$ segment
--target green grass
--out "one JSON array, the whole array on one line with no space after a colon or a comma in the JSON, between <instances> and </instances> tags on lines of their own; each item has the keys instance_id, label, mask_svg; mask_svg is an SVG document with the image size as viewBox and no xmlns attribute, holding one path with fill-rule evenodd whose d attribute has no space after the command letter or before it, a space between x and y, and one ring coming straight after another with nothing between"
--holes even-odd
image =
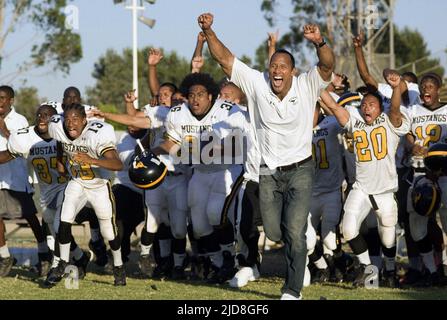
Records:
<instances>
[{"instance_id":1,"label":"green grass","mask_svg":"<svg viewBox=\"0 0 447 320\"><path fill-rule=\"evenodd\" d=\"M202 282L180 282L140 279L131 275L128 278L127 286L117 288L113 286L113 277L109 275L103 275L95 273L89 273L79 284L79 289L66 289L63 281L51 289L40 288L43 280L35 277L30 271L20 268L14 268L8 277L0 279L0 300L23 299L50 299L73 300L83 299L132 300L140 299L155 300L253 300L276 299L280 298L280 289L284 279L277 277L265 277L256 282L252 282L246 287L239 290L225 286L209 285ZM428 299L432 300L447 299L447 288L402 290L392 289L354 289L348 284L336 285L332 284L314 285L304 289L303 295L306 300L399 300L410 299L423 300Z\"/></svg>"}]
</instances>

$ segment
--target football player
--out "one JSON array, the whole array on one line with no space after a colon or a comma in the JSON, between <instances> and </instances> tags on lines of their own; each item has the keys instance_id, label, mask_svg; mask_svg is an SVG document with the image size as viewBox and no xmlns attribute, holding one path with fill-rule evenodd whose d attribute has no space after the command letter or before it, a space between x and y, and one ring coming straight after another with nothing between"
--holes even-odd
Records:
<instances>
[{"instance_id":1,"label":"football player","mask_svg":"<svg viewBox=\"0 0 447 320\"><path fill-rule=\"evenodd\" d=\"M387 81L393 88L392 104L388 114L383 111L382 99L378 94L370 93L363 98L360 110L356 108L341 108L332 98L327 91L323 91L321 96L325 104L331 109L341 126L353 134L354 144L356 155L356 180L344 206L343 229L344 238L348 241L354 253L358 258L360 263L357 276L354 282L354 286L364 286L366 277L365 270L371 263L365 239L359 234L361 224L371 210L374 210L378 218L380 235L384 249L386 271L385 275L391 284L396 284L395 266L396 244L395 226L397 222L397 205L394 199L394 193L397 189L397 174L395 164L395 153L401 136L406 134L410 126L407 118L403 116L400 109L401 103L400 75L390 70L387 75Z\"/></svg>"},{"instance_id":2,"label":"football player","mask_svg":"<svg viewBox=\"0 0 447 320\"><path fill-rule=\"evenodd\" d=\"M0 268L0 277L8 276L14 261L6 244L5 233L6 232L3 218L16 219L25 218L29 224L37 241L40 265L47 269L44 265L48 266L50 260L49 251L44 233L41 225L36 215L37 211L32 196L34 191L28 180L28 172L25 159L19 158L0 165ZM0 86L0 151L7 151L7 140L12 133L17 130L28 126L27 120L21 115L16 112L13 106L14 100L14 90L8 86Z\"/></svg>"},{"instance_id":3,"label":"football player","mask_svg":"<svg viewBox=\"0 0 447 320\"><path fill-rule=\"evenodd\" d=\"M438 142L446 142L447 136L447 106L440 102L439 95L442 84L441 78L437 74L430 73L422 76L420 86L422 103L414 105L408 108L408 113L411 120L411 131L408 137L411 155L411 164L414 170L414 176L417 177L425 174L426 170L423 162L423 158L429 147ZM411 192L412 188L410 188L407 205L410 216L409 220L411 233L412 237L417 244L420 254L425 265L429 271L430 275L426 282L427 285L436 284L440 281L435 262L433 252L432 242L430 238L430 230L427 230L427 225L431 223L437 224L434 217L430 218L417 214L414 209L411 202ZM444 233L447 229L447 182L445 177L439 177L438 183L442 191L442 204L439 211ZM421 271L421 266L416 270Z\"/></svg>"},{"instance_id":4,"label":"football player","mask_svg":"<svg viewBox=\"0 0 447 320\"><path fill-rule=\"evenodd\" d=\"M112 251L114 266L113 270L116 286L127 284L121 255L120 244L115 222L115 203L109 180L111 171L117 171L122 170L123 165L117 153L115 143L115 134L112 126L103 122L93 121L88 122L84 106L79 104L72 104L65 106L63 117L59 115L53 117L49 125L49 135L61 143L70 165L69 171L71 178L66 187L61 208L61 221L58 229L60 252L60 260L57 267L51 269L46 280L48 284L54 284L60 281L65 273L65 269L68 263L71 233L71 225L75 220L76 216L89 200L98 218L102 235L109 243Z\"/></svg>"}]
</instances>

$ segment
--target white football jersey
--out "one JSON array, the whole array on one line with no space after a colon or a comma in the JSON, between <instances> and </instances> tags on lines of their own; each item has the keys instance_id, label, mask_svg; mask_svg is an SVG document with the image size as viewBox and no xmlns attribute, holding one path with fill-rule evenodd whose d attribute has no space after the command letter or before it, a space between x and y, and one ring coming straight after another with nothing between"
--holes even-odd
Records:
<instances>
[{"instance_id":1,"label":"white football jersey","mask_svg":"<svg viewBox=\"0 0 447 320\"><path fill-rule=\"evenodd\" d=\"M81 135L76 140L71 140L64 131L64 118L59 115L54 115L49 124L49 133L51 137L61 142L65 153L67 154L69 170L71 177L82 185L87 188L93 188L105 185L112 175L111 171L94 165L81 165L73 161L74 154L78 153L86 153L93 158L100 159L104 153L110 150L116 150L115 142L116 138L113 127L109 124L98 121L88 121Z\"/></svg>"},{"instance_id":2,"label":"white football jersey","mask_svg":"<svg viewBox=\"0 0 447 320\"><path fill-rule=\"evenodd\" d=\"M314 195L333 191L340 188L344 179L343 164L343 149L340 138L343 129L338 123L334 116L326 116L313 130L313 154L316 165L316 172L313 190Z\"/></svg>"},{"instance_id":3,"label":"white football jersey","mask_svg":"<svg viewBox=\"0 0 447 320\"><path fill-rule=\"evenodd\" d=\"M447 143L447 104L433 111L419 104L408 107L407 111L411 122L411 132L412 134L420 145L429 148L434 144L439 142L443 143ZM422 157L413 157L412 155L410 163L414 168L424 168L423 160Z\"/></svg>"},{"instance_id":4,"label":"white football jersey","mask_svg":"<svg viewBox=\"0 0 447 320\"><path fill-rule=\"evenodd\" d=\"M381 113L372 125L367 125L357 108L346 107L351 117L344 128L353 134L354 151L356 158L356 180L353 187L359 188L367 194L373 195L396 191L398 187L398 180L395 159L396 152L401 136L405 135L409 130L409 119L402 116L402 124L399 128L395 128L391 123L386 113Z\"/></svg>"},{"instance_id":5,"label":"white football jersey","mask_svg":"<svg viewBox=\"0 0 447 320\"><path fill-rule=\"evenodd\" d=\"M126 132L121 137L117 145L117 150L119 157L123 164L123 170L117 172L116 177L113 184L121 184L129 188L138 193L143 194L143 190L135 186L130 180L128 172L130 166L133 158L135 148L137 144L135 139L130 134Z\"/></svg>"},{"instance_id":6,"label":"white football jersey","mask_svg":"<svg viewBox=\"0 0 447 320\"><path fill-rule=\"evenodd\" d=\"M149 118L151 122L151 127L149 131L150 139L150 148L154 148L160 145L164 140L166 133L165 123L171 107L162 106L158 106L152 107L149 105L147 105L143 108L145 116ZM161 161L165 164L169 171L173 172L176 171L183 171L183 166L174 166L174 160L168 155L160 155L159 157Z\"/></svg>"},{"instance_id":7,"label":"white football jersey","mask_svg":"<svg viewBox=\"0 0 447 320\"><path fill-rule=\"evenodd\" d=\"M50 207L58 193L65 188L67 181L65 177L59 175L56 168L57 156L56 146L57 142L53 139L47 140L42 139L36 132L36 126L25 128L12 132L8 140L8 151L15 157L22 157L27 159L28 163L33 169L36 174L39 183L40 191L40 197L41 205L45 207Z\"/></svg>"},{"instance_id":8,"label":"white football jersey","mask_svg":"<svg viewBox=\"0 0 447 320\"><path fill-rule=\"evenodd\" d=\"M191 165L196 169L204 171L219 171L230 167L235 164L243 164L246 153L242 145L242 139L246 141L247 137L246 131L248 124L246 114L238 105L222 100L217 100L206 115L199 121L191 112L188 105L184 104L180 106L171 107L166 123L167 137L168 138L182 147L175 161ZM235 137L236 143L234 142L232 137ZM233 153L233 147L237 149Z\"/></svg>"}]
</instances>

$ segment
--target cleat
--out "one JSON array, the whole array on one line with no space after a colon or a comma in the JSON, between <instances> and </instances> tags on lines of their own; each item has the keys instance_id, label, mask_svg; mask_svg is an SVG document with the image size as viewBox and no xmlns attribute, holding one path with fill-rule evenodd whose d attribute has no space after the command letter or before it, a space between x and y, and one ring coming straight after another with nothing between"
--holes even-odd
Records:
<instances>
[{"instance_id":1,"label":"cleat","mask_svg":"<svg viewBox=\"0 0 447 320\"><path fill-rule=\"evenodd\" d=\"M74 260L74 264L77 268L78 266L78 274L80 280L84 279L87 272L87 267L89 262L91 258L91 253L88 251L83 251L83 253L82 257L78 260L72 259Z\"/></svg>"},{"instance_id":2,"label":"cleat","mask_svg":"<svg viewBox=\"0 0 447 320\"><path fill-rule=\"evenodd\" d=\"M254 281L260 278L260 274L256 265L253 267L242 267L229 282L230 287L237 288L241 288L247 285L249 281Z\"/></svg>"},{"instance_id":3,"label":"cleat","mask_svg":"<svg viewBox=\"0 0 447 320\"><path fill-rule=\"evenodd\" d=\"M62 260L61 260L56 267L50 269L48 273L47 277L44 283L45 285L50 287L55 285L62 280L62 279L65 275L65 270L68 264L68 263Z\"/></svg>"},{"instance_id":4,"label":"cleat","mask_svg":"<svg viewBox=\"0 0 447 320\"><path fill-rule=\"evenodd\" d=\"M381 282L382 286L390 288L399 288L400 286L398 279L397 275L396 277L396 273L393 269L393 271L384 271L383 274Z\"/></svg>"},{"instance_id":5,"label":"cleat","mask_svg":"<svg viewBox=\"0 0 447 320\"><path fill-rule=\"evenodd\" d=\"M99 240L94 242L91 239L89 242L89 247L93 252L95 256L95 262L98 266L103 267L107 264L108 260L107 251L106 247L102 239Z\"/></svg>"},{"instance_id":6,"label":"cleat","mask_svg":"<svg viewBox=\"0 0 447 320\"><path fill-rule=\"evenodd\" d=\"M356 267L355 276L355 278L353 282L353 286L357 288L359 287L363 287L365 286L366 278L370 275L369 273L365 273L367 265L361 264L360 265Z\"/></svg>"},{"instance_id":7,"label":"cleat","mask_svg":"<svg viewBox=\"0 0 447 320\"><path fill-rule=\"evenodd\" d=\"M327 263L330 273L329 282L338 283L344 282L343 281L343 274L339 268L335 265L335 261L334 257L328 254L325 254L324 257Z\"/></svg>"},{"instance_id":8,"label":"cleat","mask_svg":"<svg viewBox=\"0 0 447 320\"><path fill-rule=\"evenodd\" d=\"M115 286L125 286L126 284L126 276L124 266L122 265L123 266L113 267L114 283Z\"/></svg>"},{"instance_id":9,"label":"cleat","mask_svg":"<svg viewBox=\"0 0 447 320\"><path fill-rule=\"evenodd\" d=\"M150 255L148 254L146 255L140 255L138 265L139 263L139 268L142 275L146 278L150 278L152 274L153 270L152 264L151 262Z\"/></svg>"},{"instance_id":10,"label":"cleat","mask_svg":"<svg viewBox=\"0 0 447 320\"><path fill-rule=\"evenodd\" d=\"M330 276L330 272L329 268L325 269L316 269L316 270L312 278L311 283L324 283L329 281Z\"/></svg>"},{"instance_id":11,"label":"cleat","mask_svg":"<svg viewBox=\"0 0 447 320\"><path fill-rule=\"evenodd\" d=\"M400 284L403 286L412 286L420 282L423 277L422 272L421 272L418 270L410 268L405 274L403 278L401 279Z\"/></svg>"},{"instance_id":12,"label":"cleat","mask_svg":"<svg viewBox=\"0 0 447 320\"><path fill-rule=\"evenodd\" d=\"M0 257L0 277L6 277L10 272L12 268L12 266L16 264L17 262L13 256L9 256L11 257L3 258Z\"/></svg>"},{"instance_id":13,"label":"cleat","mask_svg":"<svg viewBox=\"0 0 447 320\"><path fill-rule=\"evenodd\" d=\"M167 278L171 277L173 266L173 264L172 257L161 257L160 260L159 264L156 265L153 271L152 276L153 279L160 279Z\"/></svg>"}]
</instances>

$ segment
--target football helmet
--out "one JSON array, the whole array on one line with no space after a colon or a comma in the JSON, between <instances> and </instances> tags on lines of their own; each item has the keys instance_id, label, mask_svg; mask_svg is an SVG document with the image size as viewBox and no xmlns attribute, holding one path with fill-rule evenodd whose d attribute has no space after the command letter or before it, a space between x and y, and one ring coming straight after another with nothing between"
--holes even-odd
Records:
<instances>
[{"instance_id":1,"label":"football helmet","mask_svg":"<svg viewBox=\"0 0 447 320\"><path fill-rule=\"evenodd\" d=\"M145 150L139 154L134 155L131 159L130 166L128 171L129 177L133 184L137 187L143 189L154 189L158 187L163 181L167 173L167 168L163 162L154 154L150 150Z\"/></svg>"},{"instance_id":2,"label":"football helmet","mask_svg":"<svg viewBox=\"0 0 447 320\"><path fill-rule=\"evenodd\" d=\"M412 204L414 209L419 215L428 217L437 212L440 206L441 195L441 191L437 183L431 180L424 176L416 177L411 195Z\"/></svg>"}]
</instances>

